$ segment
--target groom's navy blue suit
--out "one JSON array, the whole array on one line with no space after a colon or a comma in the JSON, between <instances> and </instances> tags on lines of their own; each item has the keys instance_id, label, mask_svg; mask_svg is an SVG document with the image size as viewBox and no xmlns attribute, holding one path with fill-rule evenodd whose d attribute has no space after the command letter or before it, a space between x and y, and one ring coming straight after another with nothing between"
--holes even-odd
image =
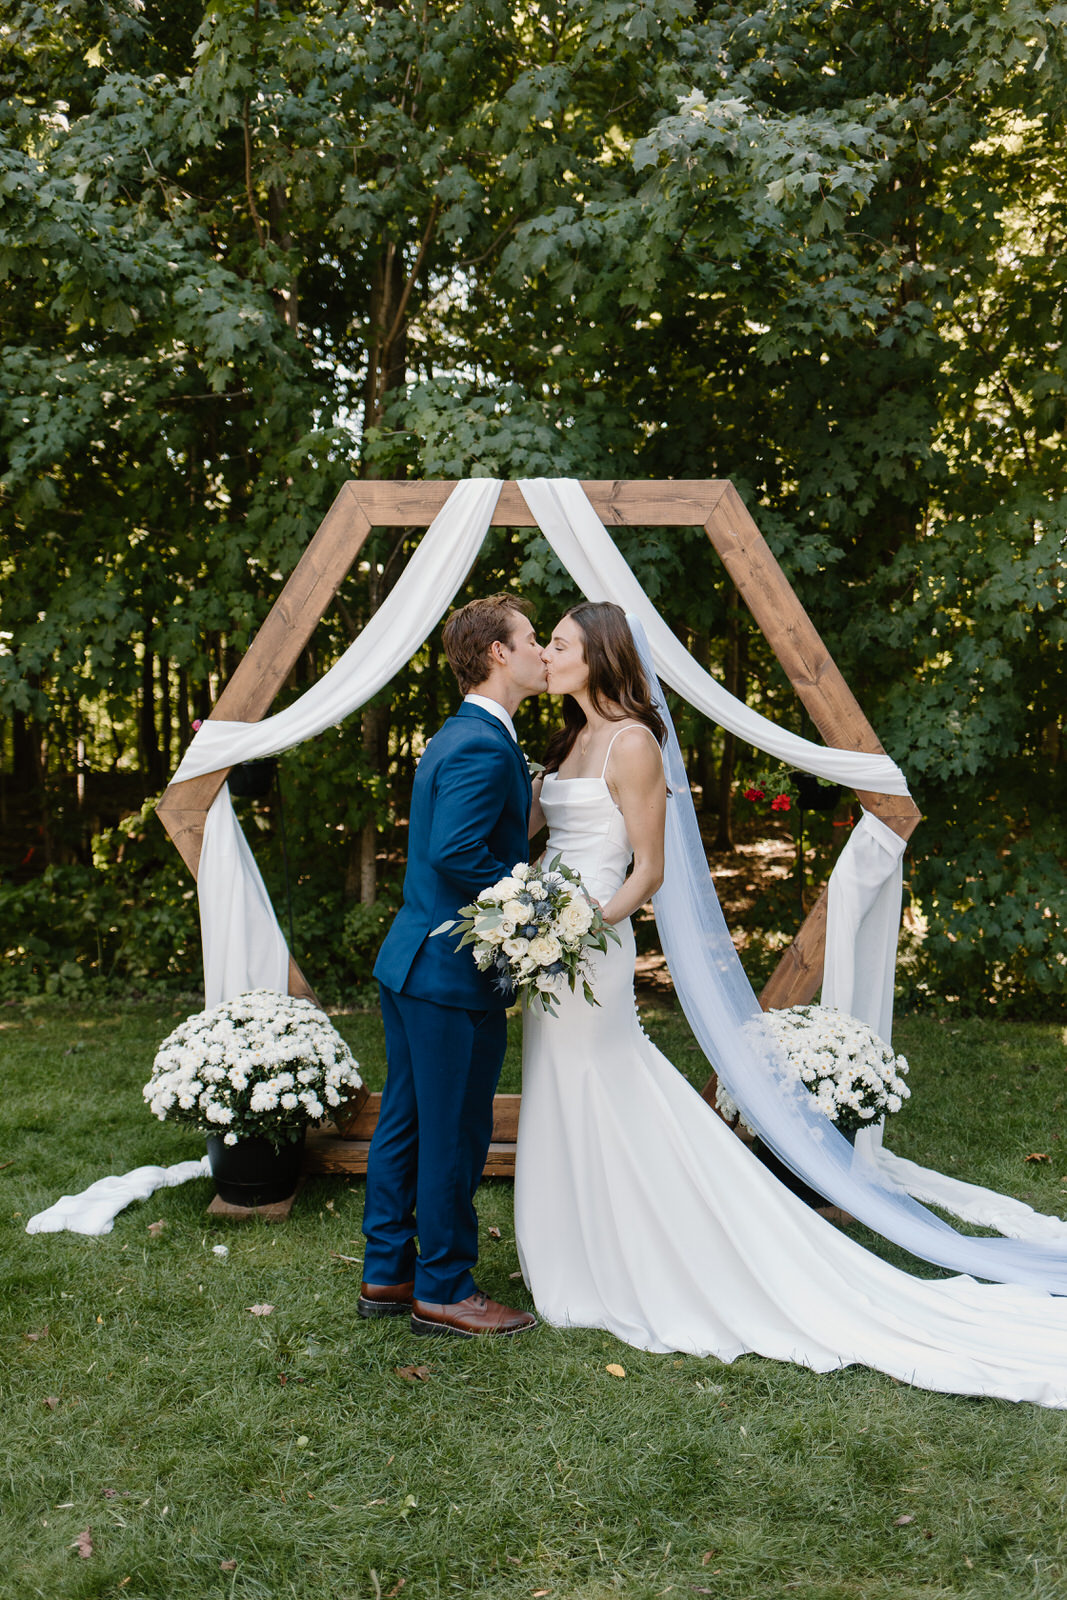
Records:
<instances>
[{"instance_id":1,"label":"groom's navy blue suit","mask_svg":"<svg viewBox=\"0 0 1067 1600\"><path fill-rule=\"evenodd\" d=\"M506 1047L506 1007L509 1002L475 966L469 947L457 952L454 934L431 936L432 930L527 857L531 785L526 762L508 729L491 713L465 701L431 740L418 766L413 789L403 904L382 945L374 970L380 985L389 1069L368 1163L364 1232L367 1240L362 1277L371 1284L398 1285L414 1279L416 1299L437 1304L453 1304L475 1292L472 1269L477 1259L477 1220L473 1202L491 1139L494 1095Z\"/></svg>"}]
</instances>

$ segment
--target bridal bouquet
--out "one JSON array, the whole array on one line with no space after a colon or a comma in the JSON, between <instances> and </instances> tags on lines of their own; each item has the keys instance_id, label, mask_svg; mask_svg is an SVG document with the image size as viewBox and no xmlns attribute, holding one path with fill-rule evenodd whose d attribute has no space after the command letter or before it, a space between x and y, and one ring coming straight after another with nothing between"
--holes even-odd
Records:
<instances>
[{"instance_id":1,"label":"bridal bouquet","mask_svg":"<svg viewBox=\"0 0 1067 1600\"><path fill-rule=\"evenodd\" d=\"M811 1094L817 1109L835 1123L843 1133L850 1134L887 1113L897 1113L911 1092L904 1080L909 1064L874 1034L870 1027L837 1009L812 1004L769 1011L760 1019L761 1030L779 1045L790 1076L802 1082ZM721 1085L716 1093L716 1106L729 1121L738 1115L738 1108Z\"/></svg>"},{"instance_id":2,"label":"bridal bouquet","mask_svg":"<svg viewBox=\"0 0 1067 1600\"><path fill-rule=\"evenodd\" d=\"M187 1122L207 1134L220 1134L229 1146L242 1138L265 1137L277 1147L300 1138L307 1123L320 1121L362 1083L357 1065L347 1045L319 1007L308 1000L257 989L189 1017L160 1044L143 1096L158 1119Z\"/></svg>"},{"instance_id":3,"label":"bridal bouquet","mask_svg":"<svg viewBox=\"0 0 1067 1600\"><path fill-rule=\"evenodd\" d=\"M610 927L582 889L580 874L564 865L559 854L545 867L516 863L510 875L480 892L475 903L460 908L457 918L435 928L435 935L458 929L461 933L456 948L472 947L472 955L480 971L492 973L501 993L522 993L529 1003L555 1015L557 1000L566 983L573 993L580 979L587 1003L598 1004L586 976L588 953L592 950L606 951L608 938L620 943L618 934Z\"/></svg>"}]
</instances>

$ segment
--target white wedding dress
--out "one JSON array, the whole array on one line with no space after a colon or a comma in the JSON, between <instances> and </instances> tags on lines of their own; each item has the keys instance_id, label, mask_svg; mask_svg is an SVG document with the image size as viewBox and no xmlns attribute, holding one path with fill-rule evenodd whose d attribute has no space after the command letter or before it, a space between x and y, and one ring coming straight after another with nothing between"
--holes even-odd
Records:
<instances>
[{"instance_id":1,"label":"white wedding dress","mask_svg":"<svg viewBox=\"0 0 1067 1600\"><path fill-rule=\"evenodd\" d=\"M634 938L628 921L616 927L623 943L596 957L592 980L599 1007L565 991L556 1017L528 1009L524 1021L523 1087L515 1181L516 1236L522 1272L541 1316L552 1325L603 1328L639 1349L713 1355L727 1363L747 1351L825 1371L857 1362L934 1391L1000 1397L1067 1409L1067 1299L1013 1284L984 1284L963 1275L939 1281L917 1279L880 1261L780 1185L642 1032L633 996ZM545 777L540 800L551 831L546 851L580 871L591 894L605 903L624 878L633 850L604 778L563 780L553 773Z\"/></svg>"}]
</instances>

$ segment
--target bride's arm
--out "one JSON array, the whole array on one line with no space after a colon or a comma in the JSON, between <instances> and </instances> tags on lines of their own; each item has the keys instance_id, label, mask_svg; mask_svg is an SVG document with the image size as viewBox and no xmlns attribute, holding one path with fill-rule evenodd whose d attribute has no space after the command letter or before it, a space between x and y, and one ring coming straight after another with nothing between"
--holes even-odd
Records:
<instances>
[{"instance_id":1,"label":"bride's arm","mask_svg":"<svg viewBox=\"0 0 1067 1600\"><path fill-rule=\"evenodd\" d=\"M532 791L532 799L528 831L528 837L531 839L547 825L545 816L540 801L541 788L543 780L543 774L533 780Z\"/></svg>"},{"instance_id":2,"label":"bride's arm","mask_svg":"<svg viewBox=\"0 0 1067 1600\"><path fill-rule=\"evenodd\" d=\"M605 921L612 924L627 918L659 888L663 880L666 789L661 756L654 738L643 727L620 733L611 754L609 763L608 786L623 816L634 853L632 872L602 909Z\"/></svg>"}]
</instances>

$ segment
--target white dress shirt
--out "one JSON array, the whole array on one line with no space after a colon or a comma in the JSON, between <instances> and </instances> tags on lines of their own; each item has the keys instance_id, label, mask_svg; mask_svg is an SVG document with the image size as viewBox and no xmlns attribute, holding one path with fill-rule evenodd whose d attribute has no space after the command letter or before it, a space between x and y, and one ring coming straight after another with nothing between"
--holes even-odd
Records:
<instances>
[{"instance_id":1,"label":"white dress shirt","mask_svg":"<svg viewBox=\"0 0 1067 1600\"><path fill-rule=\"evenodd\" d=\"M464 696L464 701L477 706L495 716L504 726L514 741L518 743L516 732L512 718L503 705L491 698L475 693L469 693Z\"/></svg>"}]
</instances>

